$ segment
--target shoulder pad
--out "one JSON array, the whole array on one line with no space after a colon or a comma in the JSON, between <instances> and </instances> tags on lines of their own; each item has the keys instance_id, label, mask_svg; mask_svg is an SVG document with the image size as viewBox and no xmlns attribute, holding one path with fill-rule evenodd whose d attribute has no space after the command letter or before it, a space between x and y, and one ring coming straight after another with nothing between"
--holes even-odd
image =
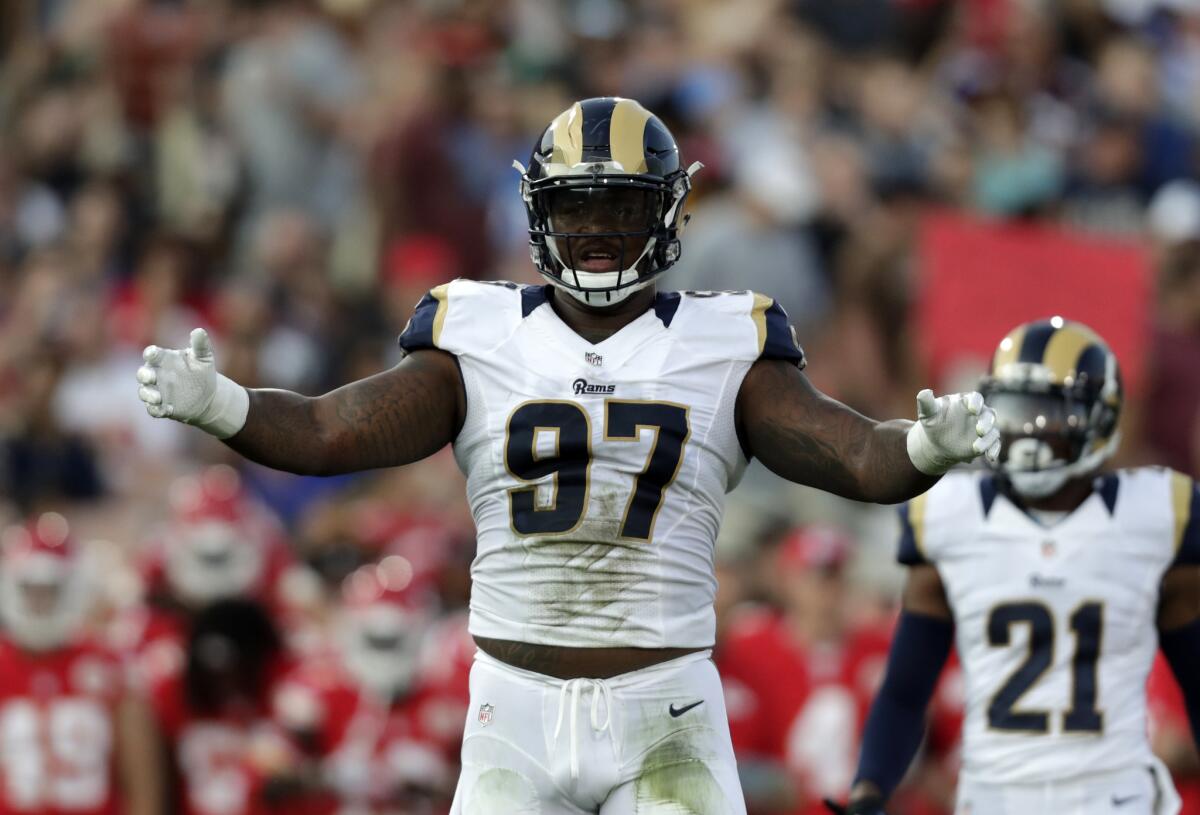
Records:
<instances>
[{"instance_id":1,"label":"shoulder pad","mask_svg":"<svg viewBox=\"0 0 1200 815\"><path fill-rule=\"evenodd\" d=\"M780 359L794 363L802 368L806 365L804 354L797 343L794 332L782 307L770 297L747 290L737 291L685 291L667 296L680 298L680 326L695 331L698 340L691 346L699 352L707 348L714 357L749 360L766 359Z\"/></svg>"},{"instance_id":2,"label":"shoulder pad","mask_svg":"<svg viewBox=\"0 0 1200 815\"><path fill-rule=\"evenodd\" d=\"M995 494L993 477L989 474L972 471L950 472L929 490L905 503L900 508L901 530L897 559L901 564L910 566L935 562L946 541L962 536L968 526L982 521L990 510Z\"/></svg>"},{"instance_id":3,"label":"shoulder pad","mask_svg":"<svg viewBox=\"0 0 1200 815\"><path fill-rule=\"evenodd\" d=\"M1192 477L1165 467L1140 467L1119 470L1120 487L1113 513L1131 534L1146 535L1165 542L1175 564L1200 565L1200 491Z\"/></svg>"},{"instance_id":4,"label":"shoulder pad","mask_svg":"<svg viewBox=\"0 0 1200 815\"><path fill-rule=\"evenodd\" d=\"M456 355L477 353L493 347L510 335L524 316L546 301L545 286L524 286L505 281L479 281L457 279L430 290L418 303L412 316L398 340L400 347L406 352L434 347Z\"/></svg>"}]
</instances>

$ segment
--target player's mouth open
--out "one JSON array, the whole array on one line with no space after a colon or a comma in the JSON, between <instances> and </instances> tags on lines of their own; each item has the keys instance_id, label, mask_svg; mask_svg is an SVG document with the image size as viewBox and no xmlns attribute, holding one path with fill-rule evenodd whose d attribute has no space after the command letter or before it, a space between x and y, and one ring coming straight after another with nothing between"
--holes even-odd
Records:
<instances>
[{"instance_id":1,"label":"player's mouth open","mask_svg":"<svg viewBox=\"0 0 1200 815\"><path fill-rule=\"evenodd\" d=\"M602 245L593 245L583 247L578 255L576 268L582 271L593 272L608 272L617 271L620 266L620 254L618 250L610 246Z\"/></svg>"}]
</instances>

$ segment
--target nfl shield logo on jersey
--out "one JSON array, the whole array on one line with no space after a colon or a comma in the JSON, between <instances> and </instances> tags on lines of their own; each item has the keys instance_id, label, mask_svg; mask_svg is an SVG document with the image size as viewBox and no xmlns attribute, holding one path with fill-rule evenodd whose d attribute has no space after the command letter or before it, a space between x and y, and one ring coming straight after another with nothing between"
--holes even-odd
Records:
<instances>
[{"instance_id":1,"label":"nfl shield logo on jersey","mask_svg":"<svg viewBox=\"0 0 1200 815\"><path fill-rule=\"evenodd\" d=\"M492 722L495 707L491 704L485 703L480 706L478 714L478 721L482 726L486 726Z\"/></svg>"},{"instance_id":2,"label":"nfl shield logo on jersey","mask_svg":"<svg viewBox=\"0 0 1200 815\"><path fill-rule=\"evenodd\" d=\"M1055 556L1056 551L1056 545L1054 540L1043 540L1041 546L1041 552L1042 556L1047 558Z\"/></svg>"},{"instance_id":3,"label":"nfl shield logo on jersey","mask_svg":"<svg viewBox=\"0 0 1200 815\"><path fill-rule=\"evenodd\" d=\"M585 352L585 361L592 365L598 367L603 365L603 359L602 355L588 351L590 352Z\"/></svg>"}]
</instances>

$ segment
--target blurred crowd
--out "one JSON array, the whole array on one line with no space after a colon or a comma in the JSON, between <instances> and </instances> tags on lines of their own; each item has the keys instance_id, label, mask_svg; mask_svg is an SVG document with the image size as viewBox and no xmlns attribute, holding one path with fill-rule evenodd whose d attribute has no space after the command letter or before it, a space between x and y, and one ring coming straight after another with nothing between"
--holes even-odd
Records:
<instances>
[{"instance_id":1,"label":"blurred crowd","mask_svg":"<svg viewBox=\"0 0 1200 815\"><path fill-rule=\"evenodd\" d=\"M241 815L264 808L395 814L445 811L453 784L471 649L463 627L473 543L463 479L447 450L411 468L327 479L294 477L247 465L204 434L144 415L133 376L145 344L182 347L192 326L209 327L221 371L242 384L318 393L397 362L395 339L424 290L457 276L535 283L512 160L525 161L544 124L576 98L608 94L636 97L674 130L687 161L702 160L681 262L666 277L667 288L759 290L778 298L793 319L817 386L873 417L907 416L925 377L913 313L921 273L916 246L923 216L947 208L997 222L1033 222L1116 237L1145 249L1153 274L1146 376L1124 422L1123 462L1166 464L1200 476L1200 2L1189 0L25 0L0 6L0 525L14 525L6 550L89 575L94 593L79 592L90 650L70 653L88 666L123 665L120 681L63 664L57 680L30 673L31 692L54 695L86 674L124 741L162 743L164 787L138 797L196 815ZM733 495L720 547L720 664L752 812L813 814L820 795L843 792L853 772L858 728L885 655L897 577L891 562L897 528L891 512L828 499L753 472ZM896 812L945 813L953 786L958 702L953 670L944 679L925 755ZM18 758L31 789L42 789L39 773L66 772L62 802L92 791L91 813L115 805L36 747L26 712L0 707L0 762ZM1155 743L1186 788L1200 773L1171 680L1155 683ZM66 717L66 737L112 746L87 715ZM778 676L797 677L778 698Z\"/></svg>"}]
</instances>

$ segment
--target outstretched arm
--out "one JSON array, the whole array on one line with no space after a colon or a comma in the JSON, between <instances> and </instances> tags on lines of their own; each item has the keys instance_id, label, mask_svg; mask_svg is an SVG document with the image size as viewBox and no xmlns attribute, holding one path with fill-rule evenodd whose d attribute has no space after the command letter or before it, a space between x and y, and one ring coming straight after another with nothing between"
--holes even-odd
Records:
<instances>
[{"instance_id":1,"label":"outstretched arm","mask_svg":"<svg viewBox=\"0 0 1200 815\"><path fill-rule=\"evenodd\" d=\"M330 475L409 463L430 455L454 439L465 415L465 397L456 361L447 353L435 350L416 351L393 368L314 398L276 389L245 389L216 372L207 333L195 330L190 348L176 351L150 346L144 354L146 364L138 370L139 394L151 415L191 423L224 440L231 448L259 464L299 474Z\"/></svg>"},{"instance_id":2,"label":"outstretched arm","mask_svg":"<svg viewBox=\"0 0 1200 815\"><path fill-rule=\"evenodd\" d=\"M761 360L755 363L743 381L737 403L738 430L750 451L775 473L795 483L816 487L850 499L883 503L897 503L925 492L952 464L969 460L986 451L992 457L999 452L998 432L993 429L994 415L977 394L955 395L935 399L927 390L918 395L919 422L896 420L878 423L817 391L798 367L783 360Z\"/></svg>"}]
</instances>

